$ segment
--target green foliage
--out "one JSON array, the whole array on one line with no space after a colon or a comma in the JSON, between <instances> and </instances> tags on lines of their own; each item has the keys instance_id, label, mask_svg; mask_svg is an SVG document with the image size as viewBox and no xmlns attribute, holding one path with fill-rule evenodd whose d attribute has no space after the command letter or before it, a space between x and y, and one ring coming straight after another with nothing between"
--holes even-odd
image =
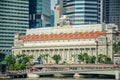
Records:
<instances>
[{"instance_id":1,"label":"green foliage","mask_svg":"<svg viewBox=\"0 0 120 80\"><path fill-rule=\"evenodd\" d=\"M14 64L10 64L8 68L10 69L8 70L16 70L14 68Z\"/></svg>"},{"instance_id":2,"label":"green foliage","mask_svg":"<svg viewBox=\"0 0 120 80\"><path fill-rule=\"evenodd\" d=\"M21 70L26 68L26 65L24 64L22 64L18 62L17 61L14 65L14 69L17 70Z\"/></svg>"},{"instance_id":3,"label":"green foliage","mask_svg":"<svg viewBox=\"0 0 120 80\"><path fill-rule=\"evenodd\" d=\"M7 68L10 70L20 70L24 69L29 66L30 60L34 58L33 57L32 55L23 54L19 54L15 56L16 55L11 54L9 55L7 55L4 60L4 61L2 62L7 64Z\"/></svg>"},{"instance_id":4,"label":"green foliage","mask_svg":"<svg viewBox=\"0 0 120 80\"><path fill-rule=\"evenodd\" d=\"M96 57L94 56L89 56L88 64L89 63L93 63L91 64L95 63L96 59Z\"/></svg>"},{"instance_id":5,"label":"green foliage","mask_svg":"<svg viewBox=\"0 0 120 80\"><path fill-rule=\"evenodd\" d=\"M79 55L78 53L78 58L79 62L82 62L83 60L82 53L80 53Z\"/></svg>"},{"instance_id":6,"label":"green foliage","mask_svg":"<svg viewBox=\"0 0 120 80\"><path fill-rule=\"evenodd\" d=\"M82 54L83 60L85 63L88 63L89 57L90 56L86 53L84 53Z\"/></svg>"},{"instance_id":7,"label":"green foliage","mask_svg":"<svg viewBox=\"0 0 120 80\"><path fill-rule=\"evenodd\" d=\"M114 43L113 46L114 54L119 54L120 52L120 42L116 43Z\"/></svg>"},{"instance_id":8,"label":"green foliage","mask_svg":"<svg viewBox=\"0 0 120 80\"><path fill-rule=\"evenodd\" d=\"M58 54L54 54L56 55L53 55L52 59L54 60L57 65L61 59L61 56Z\"/></svg>"},{"instance_id":9,"label":"green foliage","mask_svg":"<svg viewBox=\"0 0 120 80\"><path fill-rule=\"evenodd\" d=\"M20 62L21 69L25 68L26 67L27 68L30 64L30 60L34 58L33 57L32 55L22 54L18 54L17 56L16 54L16 59L19 64Z\"/></svg>"},{"instance_id":10,"label":"green foliage","mask_svg":"<svg viewBox=\"0 0 120 80\"><path fill-rule=\"evenodd\" d=\"M99 54L98 57L98 62L101 63L111 63L111 58L103 54Z\"/></svg>"},{"instance_id":11,"label":"green foliage","mask_svg":"<svg viewBox=\"0 0 120 80\"><path fill-rule=\"evenodd\" d=\"M31 55L22 54L18 54L17 56L16 54L17 62L21 63L26 64L31 60L29 59L33 59L33 56Z\"/></svg>"},{"instance_id":12,"label":"green foliage","mask_svg":"<svg viewBox=\"0 0 120 80\"><path fill-rule=\"evenodd\" d=\"M14 55L12 54L8 55L7 55L4 60L4 62L7 64L8 68L10 64L14 64L16 61L16 59Z\"/></svg>"},{"instance_id":13,"label":"green foliage","mask_svg":"<svg viewBox=\"0 0 120 80\"><path fill-rule=\"evenodd\" d=\"M46 54L40 54L38 58L37 59L38 61L42 61L42 63L45 59L47 63L48 57L50 55Z\"/></svg>"},{"instance_id":14,"label":"green foliage","mask_svg":"<svg viewBox=\"0 0 120 80\"><path fill-rule=\"evenodd\" d=\"M79 55L78 53L78 58L79 62L90 63L95 63L96 57L94 56L90 56L86 53L80 53Z\"/></svg>"},{"instance_id":15,"label":"green foliage","mask_svg":"<svg viewBox=\"0 0 120 80\"><path fill-rule=\"evenodd\" d=\"M38 56L37 61L41 61L42 63L42 56L40 54L39 57Z\"/></svg>"}]
</instances>

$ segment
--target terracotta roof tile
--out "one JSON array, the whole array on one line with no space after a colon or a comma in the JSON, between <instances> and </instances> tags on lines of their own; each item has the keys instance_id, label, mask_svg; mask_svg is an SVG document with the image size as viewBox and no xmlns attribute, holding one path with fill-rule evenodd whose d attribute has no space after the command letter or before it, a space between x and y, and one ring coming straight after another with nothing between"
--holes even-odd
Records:
<instances>
[{"instance_id":1,"label":"terracotta roof tile","mask_svg":"<svg viewBox=\"0 0 120 80\"><path fill-rule=\"evenodd\" d=\"M54 34L42 35L38 35L24 36L19 36L19 39L24 40L44 40L57 39L62 39L71 38L69 39L76 38L92 38L97 37L103 34L106 34L106 32L86 32L84 33L74 33L64 34L66 33L62 34ZM120 33L119 32L119 34L120 34Z\"/></svg>"}]
</instances>

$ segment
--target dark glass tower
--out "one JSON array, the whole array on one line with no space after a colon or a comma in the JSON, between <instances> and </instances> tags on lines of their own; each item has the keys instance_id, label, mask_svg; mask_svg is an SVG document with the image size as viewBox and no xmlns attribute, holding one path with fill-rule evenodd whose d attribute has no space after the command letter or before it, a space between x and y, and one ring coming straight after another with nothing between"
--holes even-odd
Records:
<instances>
[{"instance_id":1,"label":"dark glass tower","mask_svg":"<svg viewBox=\"0 0 120 80\"><path fill-rule=\"evenodd\" d=\"M50 7L50 0L29 0L29 11L30 17L29 24L30 28L37 28L50 26L50 16L51 12Z\"/></svg>"},{"instance_id":2,"label":"dark glass tower","mask_svg":"<svg viewBox=\"0 0 120 80\"><path fill-rule=\"evenodd\" d=\"M103 0L103 21L107 23L116 23L114 24L118 25L120 31L120 0Z\"/></svg>"},{"instance_id":3,"label":"dark glass tower","mask_svg":"<svg viewBox=\"0 0 120 80\"><path fill-rule=\"evenodd\" d=\"M29 1L27 0L0 0L0 52L3 53L11 53L12 48L14 41L14 35L18 33L25 33L26 29L30 28L29 27Z\"/></svg>"}]
</instances>

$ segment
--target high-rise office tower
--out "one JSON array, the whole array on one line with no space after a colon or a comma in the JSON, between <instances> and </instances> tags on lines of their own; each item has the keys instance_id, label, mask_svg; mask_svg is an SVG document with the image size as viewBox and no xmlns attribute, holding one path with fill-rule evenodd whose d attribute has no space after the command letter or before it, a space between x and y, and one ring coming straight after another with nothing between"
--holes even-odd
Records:
<instances>
[{"instance_id":1,"label":"high-rise office tower","mask_svg":"<svg viewBox=\"0 0 120 80\"><path fill-rule=\"evenodd\" d=\"M102 18L105 23L116 23L114 24L118 25L119 31L120 29L120 0L103 0L103 18Z\"/></svg>"},{"instance_id":2,"label":"high-rise office tower","mask_svg":"<svg viewBox=\"0 0 120 80\"><path fill-rule=\"evenodd\" d=\"M99 0L59 0L60 8L60 15L67 15L65 16L69 17L70 21L71 21L71 25L78 25L91 24L95 24L100 23L100 9L99 9L100 7Z\"/></svg>"},{"instance_id":3,"label":"high-rise office tower","mask_svg":"<svg viewBox=\"0 0 120 80\"><path fill-rule=\"evenodd\" d=\"M50 16L51 12L50 7L50 0L29 0L29 7L30 21L29 22L30 28L37 28L50 26Z\"/></svg>"},{"instance_id":4,"label":"high-rise office tower","mask_svg":"<svg viewBox=\"0 0 120 80\"><path fill-rule=\"evenodd\" d=\"M0 52L5 53L11 53L11 47L13 46L14 34L19 33L25 33L26 29L30 28L29 27L29 1L27 0L0 0Z\"/></svg>"}]
</instances>

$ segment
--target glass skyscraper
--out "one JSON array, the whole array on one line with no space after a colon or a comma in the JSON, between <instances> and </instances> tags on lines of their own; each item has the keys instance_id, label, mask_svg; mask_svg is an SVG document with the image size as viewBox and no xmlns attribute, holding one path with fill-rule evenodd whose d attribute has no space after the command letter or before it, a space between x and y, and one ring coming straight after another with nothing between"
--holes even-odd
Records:
<instances>
[{"instance_id":1,"label":"glass skyscraper","mask_svg":"<svg viewBox=\"0 0 120 80\"><path fill-rule=\"evenodd\" d=\"M11 49L13 45L14 35L18 33L25 33L26 29L30 28L29 27L29 1L27 0L0 0L0 52L5 53L11 53Z\"/></svg>"},{"instance_id":2,"label":"glass skyscraper","mask_svg":"<svg viewBox=\"0 0 120 80\"><path fill-rule=\"evenodd\" d=\"M103 0L103 21L106 23L116 23L114 24L118 25L120 31L120 0Z\"/></svg>"},{"instance_id":3,"label":"glass skyscraper","mask_svg":"<svg viewBox=\"0 0 120 80\"><path fill-rule=\"evenodd\" d=\"M50 18L51 14L50 5L50 0L29 0L29 7L30 21L29 22L30 28L37 28L50 26Z\"/></svg>"},{"instance_id":4,"label":"glass skyscraper","mask_svg":"<svg viewBox=\"0 0 120 80\"><path fill-rule=\"evenodd\" d=\"M98 0L59 0L60 7L62 12L59 14L63 15L67 15L65 16L69 17L70 21L71 21L71 25L78 25L91 24L95 24L100 23L100 16L99 11L100 13L99 8L99 4Z\"/></svg>"}]
</instances>

